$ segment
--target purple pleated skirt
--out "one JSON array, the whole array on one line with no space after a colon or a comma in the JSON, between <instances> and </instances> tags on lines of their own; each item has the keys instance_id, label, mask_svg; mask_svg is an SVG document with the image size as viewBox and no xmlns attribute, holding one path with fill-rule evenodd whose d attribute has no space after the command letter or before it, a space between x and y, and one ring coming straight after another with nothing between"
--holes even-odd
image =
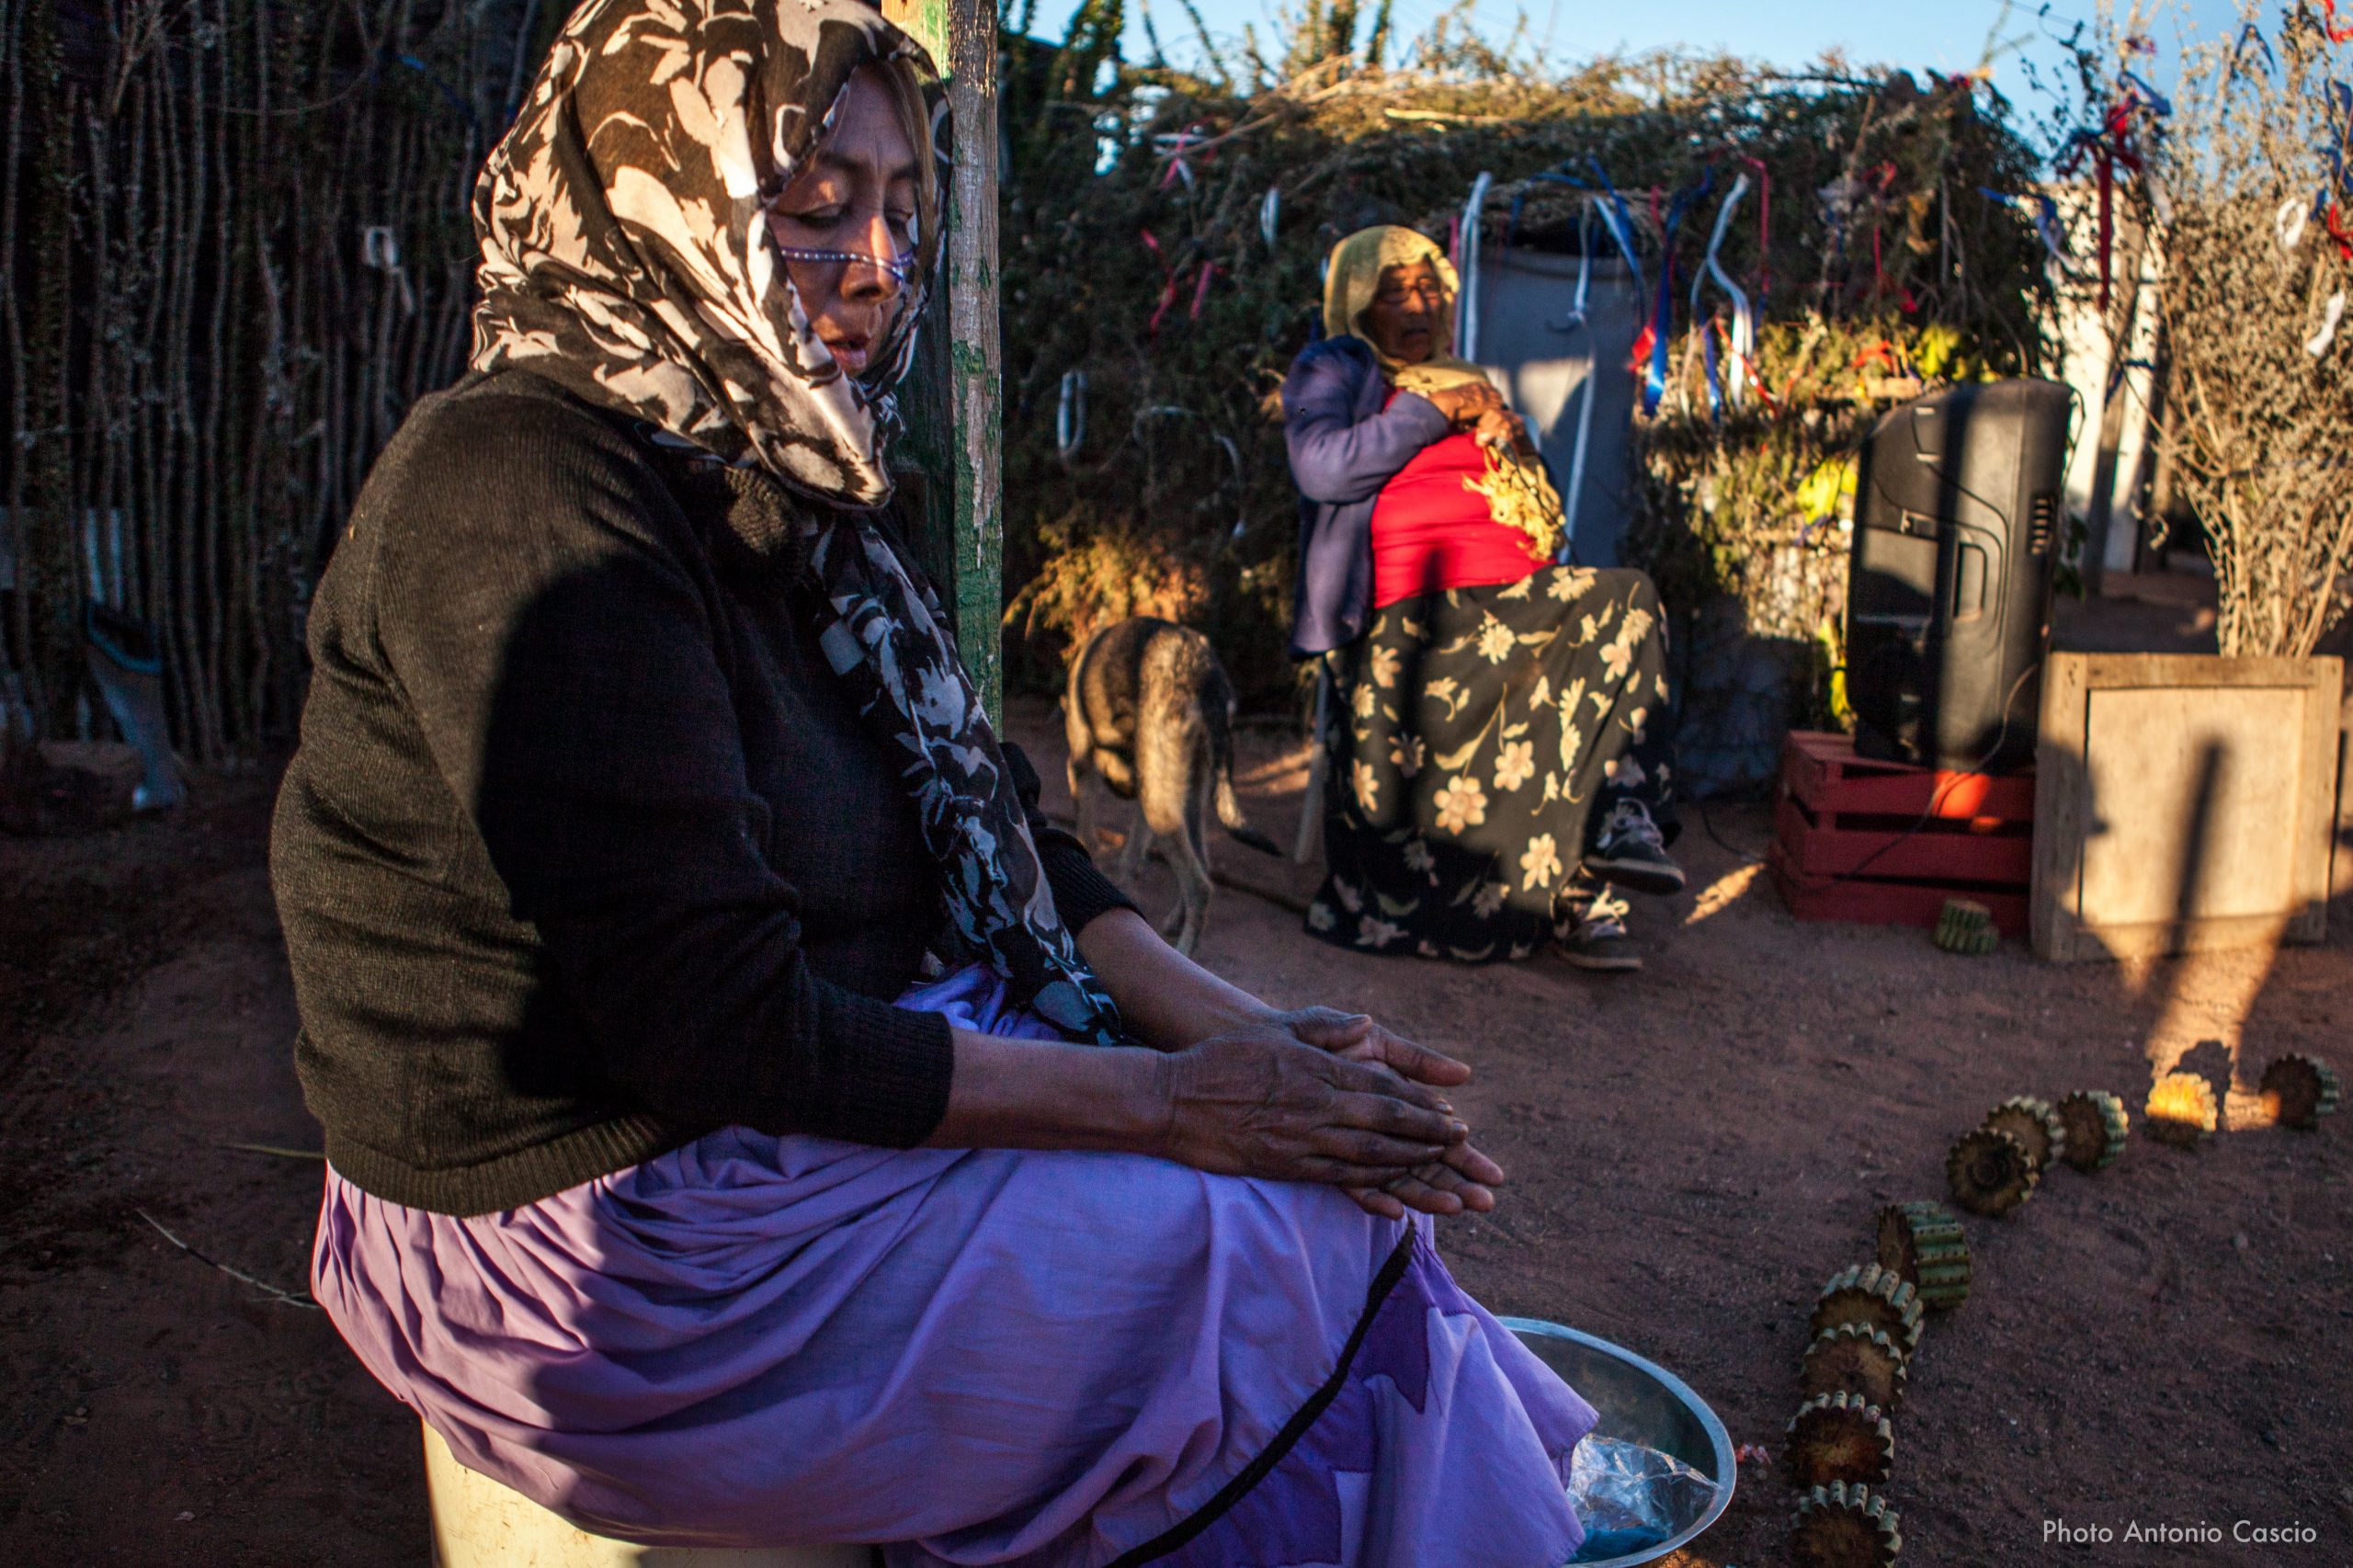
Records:
<instances>
[{"instance_id":1,"label":"purple pleated skirt","mask_svg":"<svg viewBox=\"0 0 2353 1568\"><path fill-rule=\"evenodd\" d=\"M457 1458L594 1532L651 1545L881 1542L889 1563L1088 1568L1155 1562L1199 1568L1557 1568L1582 1540L1563 1489L1573 1448L1596 1421L1592 1409L1456 1286L1433 1250L1429 1223L1378 1221L1329 1187L1214 1176L1155 1158L1097 1153L883 1149L733 1128L518 1210L460 1219L380 1201L329 1170L313 1267L313 1291L369 1370L445 1437ZM901 1000L987 1033L1050 1039L986 971L969 969Z\"/></svg>"}]
</instances>

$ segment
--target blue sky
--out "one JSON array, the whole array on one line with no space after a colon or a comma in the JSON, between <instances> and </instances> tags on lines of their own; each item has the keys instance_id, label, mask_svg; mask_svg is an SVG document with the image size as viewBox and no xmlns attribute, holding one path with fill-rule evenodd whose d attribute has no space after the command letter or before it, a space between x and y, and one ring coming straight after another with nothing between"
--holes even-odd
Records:
<instances>
[{"instance_id":1,"label":"blue sky","mask_svg":"<svg viewBox=\"0 0 2353 1568\"><path fill-rule=\"evenodd\" d=\"M1501 38L1526 10L1532 36L1550 39L1552 58L1576 61L1616 50L1637 51L1664 47L1729 52L1789 67L1809 64L1828 49L1841 49L1854 64L1882 63L1949 72L1975 66L2004 8L1998 0L1684 0L1679 4L1596 5L1590 0L1479 0L1475 14L1482 32ZM2177 18L2200 34L2227 34L2236 15L2235 0L2188 0L2177 11L2162 16L2152 31L2164 51L2153 76L2162 85L2172 74ZM1278 0L1197 0L1212 35L1238 39L1245 23L1256 24L1262 40L1280 30L1272 20ZM1130 0L1129 57L1148 57L1140 16L1146 4L1164 44L1178 56L1192 29L1176 0ZM2002 32L2035 37L2039 28L2063 35L2077 17L2090 19L2097 0L2053 0L2051 16L2037 22L2036 2L2013 9ZM1392 0L1395 30L1408 35L1423 31L1445 6L1445 0ZM2024 108L2042 108L2047 101L2029 97L2018 52L2010 52L1996 64L1996 85ZM2057 50L2038 40L2024 52L2045 64L2057 60ZM2265 30L2276 26L2277 7L2267 7ZM1055 0L1040 0L1040 12L1051 16ZM1369 15L1375 0L1359 0Z\"/></svg>"}]
</instances>

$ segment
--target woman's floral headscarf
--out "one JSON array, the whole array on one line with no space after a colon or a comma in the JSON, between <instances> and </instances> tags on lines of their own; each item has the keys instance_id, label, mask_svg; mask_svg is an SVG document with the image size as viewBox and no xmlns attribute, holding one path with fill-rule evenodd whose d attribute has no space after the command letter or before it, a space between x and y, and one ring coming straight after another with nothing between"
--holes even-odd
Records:
<instances>
[{"instance_id":1,"label":"woman's floral headscarf","mask_svg":"<svg viewBox=\"0 0 2353 1568\"><path fill-rule=\"evenodd\" d=\"M885 456L896 415L889 390L909 365L941 228L936 217L946 117L928 58L864 0L588 0L564 26L518 119L488 161L474 197L483 301L475 312L475 369L525 368L597 403L634 415L662 438L772 477L813 502L805 575L797 585L830 667L842 681L912 797L961 950L990 963L1021 1004L1075 1040L1119 1040L1119 1016L1060 919L1011 775L935 597L868 516L892 493ZM915 274L864 377L845 376L813 330L770 236L766 210L815 150L855 72L883 62L906 62L920 87L892 90L924 161Z\"/></svg>"},{"instance_id":2,"label":"woman's floral headscarf","mask_svg":"<svg viewBox=\"0 0 2353 1568\"><path fill-rule=\"evenodd\" d=\"M916 272L865 378L844 375L811 327L769 236L766 210L813 153L852 73L871 62L898 59L915 68L931 103L918 150L944 114L927 56L870 6L843 0L589 0L563 28L517 121L491 156L477 185L473 215L482 247L473 365L483 370L522 365L736 462L755 463L814 499L874 507L892 493L882 456L896 413L890 389L912 359L924 290L939 246L934 160L924 160Z\"/></svg>"}]
</instances>

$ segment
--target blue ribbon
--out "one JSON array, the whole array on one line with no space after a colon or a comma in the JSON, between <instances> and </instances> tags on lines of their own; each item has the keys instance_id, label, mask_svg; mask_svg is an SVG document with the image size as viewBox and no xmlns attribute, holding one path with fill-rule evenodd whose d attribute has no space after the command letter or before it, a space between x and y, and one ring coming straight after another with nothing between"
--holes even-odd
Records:
<instances>
[{"instance_id":1,"label":"blue ribbon","mask_svg":"<svg viewBox=\"0 0 2353 1568\"><path fill-rule=\"evenodd\" d=\"M1714 171L1711 166L1697 183L1678 192L1669 204L1662 227L1662 259L1652 324L1653 340L1650 363L1645 372L1642 408L1645 416L1654 415L1664 398L1668 374L1668 339L1671 334L1674 293L1674 240L1681 222L1694 203L1703 199L1712 188Z\"/></svg>"},{"instance_id":2,"label":"blue ribbon","mask_svg":"<svg viewBox=\"0 0 2353 1568\"><path fill-rule=\"evenodd\" d=\"M2243 26L2234 44L2231 59L2234 70L2245 56L2246 44L2250 37L2261 51L2268 73L2276 74L2278 68L2277 60L2270 46L2256 23L2249 21Z\"/></svg>"},{"instance_id":3,"label":"blue ribbon","mask_svg":"<svg viewBox=\"0 0 2353 1568\"><path fill-rule=\"evenodd\" d=\"M1602 220L1629 266L1638 294L1643 287L1643 269L1632 240L1631 215L1622 198L1617 190L1597 157L1589 156L1587 161L1607 199L1600 210Z\"/></svg>"},{"instance_id":4,"label":"blue ribbon","mask_svg":"<svg viewBox=\"0 0 2353 1568\"><path fill-rule=\"evenodd\" d=\"M2125 68L2120 74L2123 79L2136 88L2145 99L2149 108L2161 118L2169 118L2173 111L2169 98L2158 92L2133 71Z\"/></svg>"},{"instance_id":5,"label":"blue ribbon","mask_svg":"<svg viewBox=\"0 0 2353 1568\"><path fill-rule=\"evenodd\" d=\"M2313 219L2322 219L2336 192L2341 188L2353 189L2353 183L2348 183L2345 163L2345 153L2347 138L2353 138L2353 84L2333 79L2326 87L2326 97L2333 116L2341 117L2345 123L2336 134L2328 139L2319 150L2329 159L2331 172L2329 178L2317 194L2312 209Z\"/></svg>"},{"instance_id":6,"label":"blue ribbon","mask_svg":"<svg viewBox=\"0 0 2353 1568\"><path fill-rule=\"evenodd\" d=\"M1981 187L1980 193L1990 199L2015 210L2023 210L2031 202L2033 207L2033 222L2037 233L2052 257L2063 264L2066 258L2063 233L2055 201L2050 196L2040 193L2019 196Z\"/></svg>"},{"instance_id":7,"label":"blue ribbon","mask_svg":"<svg viewBox=\"0 0 2353 1568\"><path fill-rule=\"evenodd\" d=\"M1608 199L1599 209L1599 217L1631 271L1636 294L1644 290L1643 272L1633 241L1629 210L1597 158L1589 155L1586 161L1596 179L1589 181L1557 168L1531 176L1531 180L1563 184L1578 189L1601 192ZM1506 236L1514 233L1528 194L1524 188L1514 199L1507 224Z\"/></svg>"},{"instance_id":8,"label":"blue ribbon","mask_svg":"<svg viewBox=\"0 0 2353 1568\"><path fill-rule=\"evenodd\" d=\"M1721 426L1722 417L1723 395L1720 369L1720 360L1715 323L1711 320L1700 327L1711 419L1713 424Z\"/></svg>"}]
</instances>

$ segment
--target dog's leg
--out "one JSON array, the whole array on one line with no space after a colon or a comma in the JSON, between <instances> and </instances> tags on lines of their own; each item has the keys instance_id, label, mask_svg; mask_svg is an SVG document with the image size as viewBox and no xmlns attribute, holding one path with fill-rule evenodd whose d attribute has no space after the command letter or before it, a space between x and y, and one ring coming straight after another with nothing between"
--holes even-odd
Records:
<instances>
[{"instance_id":1,"label":"dog's leg","mask_svg":"<svg viewBox=\"0 0 2353 1568\"><path fill-rule=\"evenodd\" d=\"M1170 940L1178 952L1188 956L1195 950L1205 929L1207 910L1212 885L1205 851L1203 817L1209 801L1209 780L1204 769L1195 767L1188 778L1176 781L1182 791L1174 801L1164 798L1157 803L1177 817L1160 835L1165 856L1178 887L1179 903L1169 919L1175 929Z\"/></svg>"},{"instance_id":2,"label":"dog's leg","mask_svg":"<svg viewBox=\"0 0 2353 1568\"><path fill-rule=\"evenodd\" d=\"M1091 830L1089 802L1084 787L1085 781L1077 757L1074 754L1066 763L1066 779L1072 804L1074 835L1090 856L1096 852L1097 845Z\"/></svg>"},{"instance_id":3,"label":"dog's leg","mask_svg":"<svg viewBox=\"0 0 2353 1568\"><path fill-rule=\"evenodd\" d=\"M1118 880L1123 884L1131 885L1141 869L1154 836L1146 824L1144 810L1140 801L1132 811L1119 864Z\"/></svg>"},{"instance_id":4,"label":"dog's leg","mask_svg":"<svg viewBox=\"0 0 2353 1568\"><path fill-rule=\"evenodd\" d=\"M1165 838L1165 853L1178 885L1180 903L1172 918L1176 929L1170 941L1179 953L1190 956L1205 929L1211 883L1209 870L1188 835L1181 833Z\"/></svg>"}]
</instances>

